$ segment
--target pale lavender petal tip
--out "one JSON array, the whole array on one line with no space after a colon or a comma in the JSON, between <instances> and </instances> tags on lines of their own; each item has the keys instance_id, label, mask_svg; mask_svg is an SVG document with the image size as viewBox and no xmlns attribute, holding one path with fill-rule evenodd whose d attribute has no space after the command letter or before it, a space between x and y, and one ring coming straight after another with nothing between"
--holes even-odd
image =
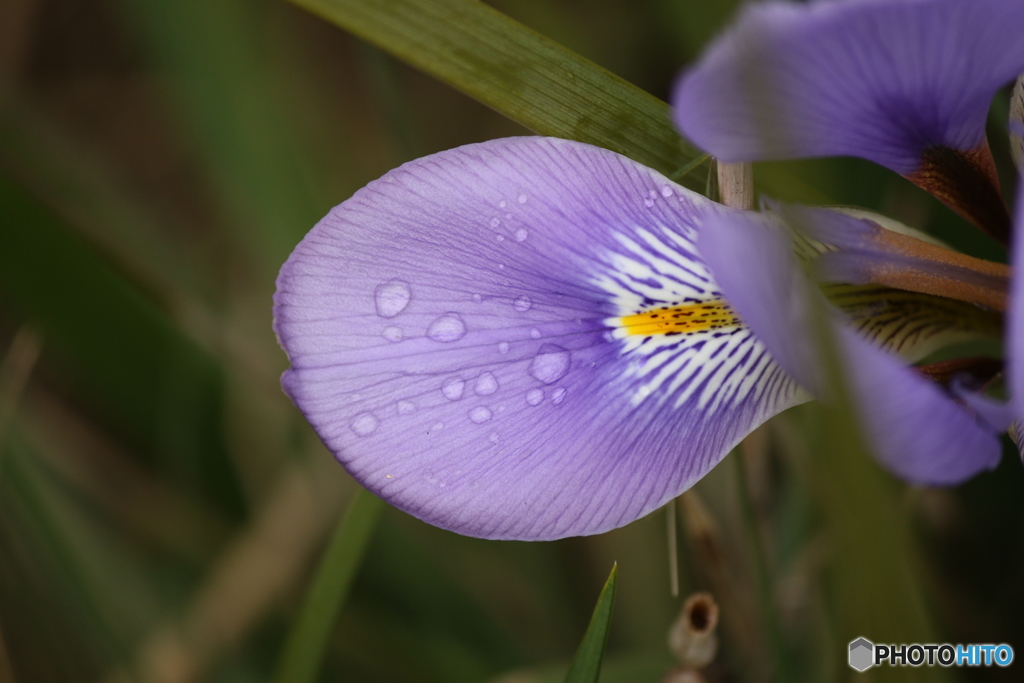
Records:
<instances>
[{"instance_id":1,"label":"pale lavender petal tip","mask_svg":"<svg viewBox=\"0 0 1024 683\"><path fill-rule=\"evenodd\" d=\"M724 209L628 159L595 147L549 138L513 138L459 148L411 162L370 184L325 217L298 246L281 271L275 302L276 330L292 364L282 383L332 452L358 481L388 502L432 524L464 534L488 538L538 540L596 533L620 526L653 511L698 480L756 425L804 397L745 328L706 325L703 333L631 335L622 318L659 306L700 304L718 298L718 289L693 246L702 220Z\"/></svg>"},{"instance_id":2,"label":"pale lavender petal tip","mask_svg":"<svg viewBox=\"0 0 1024 683\"><path fill-rule=\"evenodd\" d=\"M994 430L938 388L890 354L872 345L839 322L838 313L813 289L796 262L788 238L778 224L759 216L732 216L709 219L698 243L727 300L758 336L785 371L814 394L828 396L822 357L814 340L813 310L829 316L865 432L876 456L891 471L909 482L925 484L955 484L998 463L1001 451Z\"/></svg>"},{"instance_id":3,"label":"pale lavender petal tip","mask_svg":"<svg viewBox=\"0 0 1024 683\"><path fill-rule=\"evenodd\" d=\"M735 161L832 156L862 156L906 175L916 170L927 147L943 146L962 151L973 150L983 143L986 115L994 92L1024 70L1024 41L1019 40L1024 18L1024 3L1001 0L862 0L858 2L750 3L732 28L711 46L698 64L680 77L673 96L676 121L684 135L719 159Z\"/></svg>"}]
</instances>

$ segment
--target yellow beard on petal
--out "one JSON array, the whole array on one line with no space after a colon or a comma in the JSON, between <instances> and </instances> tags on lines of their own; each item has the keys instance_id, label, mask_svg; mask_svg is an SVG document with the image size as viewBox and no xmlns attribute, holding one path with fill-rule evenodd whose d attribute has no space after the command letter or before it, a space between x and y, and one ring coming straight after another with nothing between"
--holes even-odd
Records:
<instances>
[{"instance_id":1,"label":"yellow beard on petal","mask_svg":"<svg viewBox=\"0 0 1024 683\"><path fill-rule=\"evenodd\" d=\"M680 306L651 309L619 318L619 326L629 335L642 336L691 334L702 331L735 327L742 324L739 318L727 304L719 299L705 302Z\"/></svg>"}]
</instances>

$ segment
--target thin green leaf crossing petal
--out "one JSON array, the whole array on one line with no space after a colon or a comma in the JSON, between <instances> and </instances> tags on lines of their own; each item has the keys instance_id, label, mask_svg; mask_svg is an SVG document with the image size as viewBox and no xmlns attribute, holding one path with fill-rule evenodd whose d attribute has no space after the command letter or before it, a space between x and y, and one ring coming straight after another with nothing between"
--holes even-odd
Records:
<instances>
[{"instance_id":1,"label":"thin green leaf crossing petal","mask_svg":"<svg viewBox=\"0 0 1024 683\"><path fill-rule=\"evenodd\" d=\"M704 189L706 173L705 169L688 170L688 165L702 154L679 136L671 123L669 106L664 102L477 0L292 0L296 4L374 44L539 134L574 140L607 148L671 176L687 168L680 182L694 190Z\"/></svg>"}]
</instances>

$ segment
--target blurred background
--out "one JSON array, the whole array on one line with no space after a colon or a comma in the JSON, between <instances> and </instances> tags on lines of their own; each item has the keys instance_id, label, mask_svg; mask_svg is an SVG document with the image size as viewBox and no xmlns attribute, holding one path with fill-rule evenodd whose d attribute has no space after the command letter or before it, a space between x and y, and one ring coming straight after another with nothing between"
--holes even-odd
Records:
<instances>
[{"instance_id":1,"label":"blurred background","mask_svg":"<svg viewBox=\"0 0 1024 683\"><path fill-rule=\"evenodd\" d=\"M366 183L406 160L459 145L528 131L285 1L277 0L0 0L0 682L267 681L332 529L356 489L278 387L286 362L271 329L270 305L277 269L303 234L325 213ZM603 681L658 681L674 665L665 637L687 594L711 589L722 607L721 646L707 681L847 680L846 643L862 634L858 609L883 623L904 618L897 603L908 585L928 632L909 632L910 641L1024 644L1024 474L1010 446L999 469L952 490L909 490L866 462L868 485L849 489L829 475L829 434L815 434L816 414L812 406L790 412L748 440L678 505L680 596L672 597L665 511L603 536L533 544L474 540L439 531L390 508L381 517L330 642L322 681L524 683L562 679L613 562L619 562L619 587ZM664 99L675 75L729 19L734 0L497 0L489 4ZM999 248L907 182L861 161L830 160L758 166L777 197L871 207L932 232L974 255L1005 260ZM991 143L1003 170L1011 168L1005 145L1006 92L993 106ZM1012 668L940 672L952 681L1014 680ZM891 679L943 680L938 671L906 670ZM904 530L877 544L879 524Z\"/></svg>"}]
</instances>

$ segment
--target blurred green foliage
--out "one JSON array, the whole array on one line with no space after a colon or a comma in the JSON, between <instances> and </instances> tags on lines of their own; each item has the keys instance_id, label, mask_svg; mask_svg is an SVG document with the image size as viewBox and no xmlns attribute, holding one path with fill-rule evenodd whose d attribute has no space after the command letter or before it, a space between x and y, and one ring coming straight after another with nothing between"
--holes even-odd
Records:
<instances>
[{"instance_id":1,"label":"blurred green foliage","mask_svg":"<svg viewBox=\"0 0 1024 683\"><path fill-rule=\"evenodd\" d=\"M307 229L332 206L401 161L461 144L528 132L517 124L297 7L275 0L6 0L0 7L0 681L266 681L272 676L335 525L357 488L323 448L277 386L286 362L271 332L270 303L277 268ZM619 562L618 594L601 681L656 681L674 665L664 640L684 596L698 589L712 590L722 607L721 649L708 681L769 681L781 646L790 680L845 681L845 644L868 624L897 622L908 639L1023 644L1024 478L1015 456L956 490L915 490L896 483L848 445L810 406L786 415L748 441L679 503L681 597L670 596L664 513L598 537L539 544L490 542L458 537L386 508L368 544L337 623L328 633L320 681L522 683L564 679L610 565ZM696 0L495 0L489 5L663 100L677 71L727 21L737 2ZM999 248L907 182L859 160L758 165L758 182L782 199L858 204L936 233L967 252L1001 259ZM1012 668L955 671L964 680L1015 680ZM992 146L1007 169L1000 119L1003 96L993 108ZM910 584L928 627L900 612Z\"/></svg>"}]
</instances>

